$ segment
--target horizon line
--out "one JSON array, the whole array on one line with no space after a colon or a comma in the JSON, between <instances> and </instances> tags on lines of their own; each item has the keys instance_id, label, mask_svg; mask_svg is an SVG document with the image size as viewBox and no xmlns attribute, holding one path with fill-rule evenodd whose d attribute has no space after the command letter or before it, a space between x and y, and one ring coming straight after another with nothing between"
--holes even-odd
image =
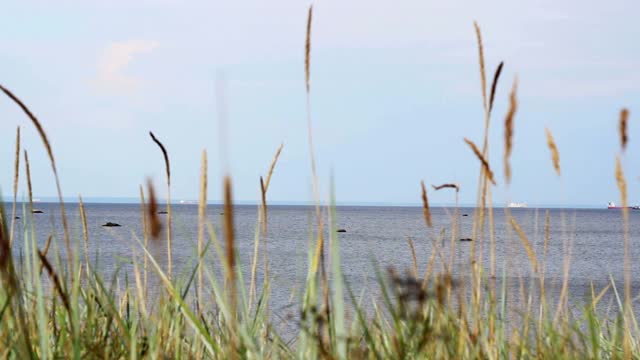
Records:
<instances>
[{"instance_id":1,"label":"horizon line","mask_svg":"<svg viewBox=\"0 0 640 360\"><path fill-rule=\"evenodd\" d=\"M339 201L334 205L339 206L345 206L398 207L421 207L424 205L420 202L395 202L373 201ZM139 204L141 199L133 197L83 197L83 203L90 204ZM588 204L549 204L537 203L527 204L524 208L573 208L596 209L606 209L606 205ZM312 201L301 201L282 200L278 201L270 201L268 205L287 206L312 206L316 203ZM35 203L58 203L58 196L44 196L42 197L33 197ZM197 205L199 200L172 200L171 205ZM240 205L260 205L260 202L255 200L235 200L233 204ZM456 203L434 203L429 207L455 207ZM75 197L63 197L64 203L79 203L79 199ZM464 203L460 203L456 206L467 208L475 208L478 204ZM209 200L206 205L223 205L223 200ZM4 203L12 203L14 198L2 197L0 200ZM508 208L508 204L494 204L493 208ZM166 199L159 198L158 203L166 203ZM17 200L19 204L27 201ZM328 205L323 202L322 205Z\"/></svg>"}]
</instances>

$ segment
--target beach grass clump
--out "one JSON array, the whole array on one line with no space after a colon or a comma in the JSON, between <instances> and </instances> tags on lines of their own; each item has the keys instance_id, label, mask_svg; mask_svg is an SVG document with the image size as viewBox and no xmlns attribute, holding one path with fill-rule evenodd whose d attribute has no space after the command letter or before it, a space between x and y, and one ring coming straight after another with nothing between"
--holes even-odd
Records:
<instances>
[{"instance_id":1,"label":"beach grass clump","mask_svg":"<svg viewBox=\"0 0 640 360\"><path fill-rule=\"evenodd\" d=\"M550 215L546 211L543 252L539 254L520 224L506 211L509 229L515 231L522 245L511 251L525 251L533 274L530 285L520 281L520 294L512 294L504 271L500 287L496 283L495 230L490 184L496 185L488 154L488 125L503 64L498 65L487 101L484 53L479 25L474 24L478 42L485 121L484 147L464 138L481 165L472 246L483 246L483 237L489 231L491 255L488 267L474 250L463 269L455 267L457 223L438 230L432 220L426 186L421 182L422 213L428 234L438 234L425 264L416 254L414 239L408 238L411 270L372 266L379 296L359 297L344 276L337 225L335 186L331 183L328 205L322 205L312 142L310 99L310 58L312 7L308 11L304 68L311 167L313 178L316 222L310 234L306 279L298 294L297 313L289 321L295 329L293 334L280 333L279 321L269 307L271 294L291 290L274 286L269 277L266 238L268 230L268 190L282 146L277 149L265 178L260 177L260 197L252 263L244 265L238 252L231 176L223 177L224 209L222 224L213 224L206 216L208 177L206 150L202 153L197 247L191 267L182 273L172 271L171 234L168 230L166 267L151 253L149 240L159 239L162 227L153 183L149 182L147 197L141 185L142 239L131 236L131 257L107 279L89 256L88 247L92 239L88 230L86 210L80 197L80 216L83 226L82 239L71 238L65 226L65 254L60 253L56 237L50 234L44 248L38 246L33 215L25 216L19 262L12 255L14 222L7 220L6 206L0 206L0 358L17 359L42 358L171 358L260 359L264 358L331 359L361 359L564 358L569 359L640 358L639 334L629 287L630 277L626 274L624 307L613 282L598 292L593 286L590 297L579 311L569 309L566 288L571 258L565 259L563 285L560 300L547 297L544 277L550 240ZM49 154L63 210L61 193L51 146L42 126L24 103L4 87L0 88L22 108L35 125ZM509 169L509 159L513 145L514 117L517 107L515 82L505 123L505 168ZM606 294L613 292L620 303L617 311L602 313L597 306ZM12 214L16 213L21 133L18 129ZM556 174L560 175L559 152L551 133L547 128L547 140ZM621 162L617 158L615 174L624 205L627 195ZM153 133L149 134L162 151L165 162L168 198L171 185L168 152ZM29 162L25 149L24 164L31 210L33 205ZM263 254L264 281L258 285L256 276L261 250ZM628 219L625 211L625 268L628 272ZM455 189L456 205L460 186L447 182L433 189ZM447 230L451 235L450 254L443 252ZM157 289L149 289L149 278L159 279ZM216 226L222 226L223 239L217 239ZM626 144L626 121L622 138L622 150ZM250 269L251 281L245 282L245 269ZM324 226L328 229L328 248L326 252ZM427 267L422 278L418 269Z\"/></svg>"}]
</instances>

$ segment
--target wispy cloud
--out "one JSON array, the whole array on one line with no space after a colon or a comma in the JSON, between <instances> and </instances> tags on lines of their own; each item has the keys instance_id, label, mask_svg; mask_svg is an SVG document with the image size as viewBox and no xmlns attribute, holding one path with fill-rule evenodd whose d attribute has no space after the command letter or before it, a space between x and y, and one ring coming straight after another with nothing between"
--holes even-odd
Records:
<instances>
[{"instance_id":1,"label":"wispy cloud","mask_svg":"<svg viewBox=\"0 0 640 360\"><path fill-rule=\"evenodd\" d=\"M143 80L139 78L127 73L127 69L137 55L147 53L152 51L158 47L157 41L139 40L128 40L126 41L114 42L108 45L102 52L98 61L97 68L97 75L94 83L98 89L110 92L119 92L130 93L136 90L142 84Z\"/></svg>"}]
</instances>

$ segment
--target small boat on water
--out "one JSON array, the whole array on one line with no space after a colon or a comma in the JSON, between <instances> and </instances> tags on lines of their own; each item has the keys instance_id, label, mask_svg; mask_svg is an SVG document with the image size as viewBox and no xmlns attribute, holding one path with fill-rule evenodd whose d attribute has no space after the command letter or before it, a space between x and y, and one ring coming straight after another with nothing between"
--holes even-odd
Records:
<instances>
[{"instance_id":1,"label":"small boat on water","mask_svg":"<svg viewBox=\"0 0 640 360\"><path fill-rule=\"evenodd\" d=\"M625 208L621 206L617 206L614 202L609 202L607 206L608 209L622 209ZM626 208L633 210L640 210L640 206L638 205L634 205L636 206L629 206Z\"/></svg>"},{"instance_id":2,"label":"small boat on water","mask_svg":"<svg viewBox=\"0 0 640 360\"><path fill-rule=\"evenodd\" d=\"M526 208L528 207L527 203L521 202L511 202L508 204L508 208Z\"/></svg>"}]
</instances>

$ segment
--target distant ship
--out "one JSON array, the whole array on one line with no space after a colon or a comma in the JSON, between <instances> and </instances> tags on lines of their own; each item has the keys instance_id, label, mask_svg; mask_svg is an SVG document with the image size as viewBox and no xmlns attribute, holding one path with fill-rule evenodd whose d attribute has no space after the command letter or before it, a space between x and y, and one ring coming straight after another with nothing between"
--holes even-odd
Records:
<instances>
[{"instance_id":1,"label":"distant ship","mask_svg":"<svg viewBox=\"0 0 640 360\"><path fill-rule=\"evenodd\" d=\"M516 202L511 202L508 204L508 208L526 208L528 207L527 203L521 202L520 203Z\"/></svg>"},{"instance_id":2,"label":"distant ship","mask_svg":"<svg viewBox=\"0 0 640 360\"><path fill-rule=\"evenodd\" d=\"M609 202L607 206L608 209L623 209L623 207L621 206L615 206L617 205L613 202ZM635 210L640 210L640 206L636 205L634 206L629 206L626 208L630 209Z\"/></svg>"}]
</instances>

